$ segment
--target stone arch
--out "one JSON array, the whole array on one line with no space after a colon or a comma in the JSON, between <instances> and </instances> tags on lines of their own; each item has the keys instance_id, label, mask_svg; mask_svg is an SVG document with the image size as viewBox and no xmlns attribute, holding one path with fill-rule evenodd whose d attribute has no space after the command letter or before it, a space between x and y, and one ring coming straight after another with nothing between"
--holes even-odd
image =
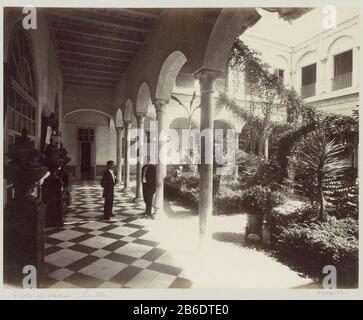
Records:
<instances>
[{"instance_id":1,"label":"stone arch","mask_svg":"<svg viewBox=\"0 0 363 320\"><path fill-rule=\"evenodd\" d=\"M227 131L228 129L232 129L236 131L236 129L232 122L229 121L224 119L215 119L214 122L214 129L221 129L223 130L223 134L224 136L227 135Z\"/></svg>"},{"instance_id":2,"label":"stone arch","mask_svg":"<svg viewBox=\"0 0 363 320\"><path fill-rule=\"evenodd\" d=\"M116 127L115 123L113 119L110 119L109 122L109 126L110 134L114 134L115 136L116 132Z\"/></svg>"},{"instance_id":3,"label":"stone arch","mask_svg":"<svg viewBox=\"0 0 363 320\"><path fill-rule=\"evenodd\" d=\"M355 44L354 38L349 35L340 35L330 42L330 43L327 48L326 55L327 57L341 53L349 50L354 48ZM339 43L339 48L338 46Z\"/></svg>"},{"instance_id":4,"label":"stone arch","mask_svg":"<svg viewBox=\"0 0 363 320\"><path fill-rule=\"evenodd\" d=\"M89 111L99 113L107 117L111 120L111 119L113 120L112 116L102 111L96 109L90 108L81 108L70 111L63 116L63 120L64 122L66 118L72 114L85 111Z\"/></svg>"},{"instance_id":5,"label":"stone arch","mask_svg":"<svg viewBox=\"0 0 363 320\"><path fill-rule=\"evenodd\" d=\"M123 127L123 116L120 108L118 108L116 114L115 128L116 127Z\"/></svg>"},{"instance_id":6,"label":"stone arch","mask_svg":"<svg viewBox=\"0 0 363 320\"><path fill-rule=\"evenodd\" d=\"M124 115L124 121L132 121L134 117L133 106L132 107L132 102L129 98L126 102L126 105Z\"/></svg>"},{"instance_id":7,"label":"stone arch","mask_svg":"<svg viewBox=\"0 0 363 320\"><path fill-rule=\"evenodd\" d=\"M302 65L304 61L305 60L309 61L309 58L317 54L317 50L316 49L314 50L309 50L300 55L298 59L296 61L295 66L295 70L297 70L298 66ZM316 55L316 59L315 62L317 62L318 58ZM308 63L307 61L305 64Z\"/></svg>"},{"instance_id":8,"label":"stone arch","mask_svg":"<svg viewBox=\"0 0 363 320\"><path fill-rule=\"evenodd\" d=\"M151 96L149 87L147 83L145 82L143 82L140 86L137 94L136 107L136 113L147 114L148 112L148 108L151 103Z\"/></svg>"},{"instance_id":9,"label":"stone arch","mask_svg":"<svg viewBox=\"0 0 363 320\"><path fill-rule=\"evenodd\" d=\"M223 119L215 119L214 122L214 128L223 128L221 129L228 127L228 129L236 129L233 123L227 120Z\"/></svg>"},{"instance_id":10,"label":"stone arch","mask_svg":"<svg viewBox=\"0 0 363 320\"><path fill-rule=\"evenodd\" d=\"M159 99L170 100L172 91L175 84L175 81L178 74L183 65L187 62L186 56L180 51L174 51L166 58L163 64L159 74L157 85L156 89L155 98Z\"/></svg>"},{"instance_id":11,"label":"stone arch","mask_svg":"<svg viewBox=\"0 0 363 320\"><path fill-rule=\"evenodd\" d=\"M337 55L350 50L352 51L353 63L354 65L354 58L356 55L356 47L354 39L349 35L340 35L330 42L329 46L327 48L326 54L327 60L327 64L326 75L327 79L332 79L334 76L334 57ZM327 92L332 92L332 85L327 87ZM357 80L355 75L352 80L353 80L352 84L355 85ZM353 73L357 73L353 67Z\"/></svg>"},{"instance_id":12,"label":"stone arch","mask_svg":"<svg viewBox=\"0 0 363 320\"><path fill-rule=\"evenodd\" d=\"M274 68L278 68L284 70L284 77L283 81L285 85L291 85L291 77L290 62L288 58L285 55L281 54L276 54L274 58Z\"/></svg>"},{"instance_id":13,"label":"stone arch","mask_svg":"<svg viewBox=\"0 0 363 320\"><path fill-rule=\"evenodd\" d=\"M280 67L279 62L283 61L283 63L281 65L283 64L287 66L288 68L289 64L289 61L287 57L281 54L277 54L275 57L275 59L278 67L279 65Z\"/></svg>"},{"instance_id":14,"label":"stone arch","mask_svg":"<svg viewBox=\"0 0 363 320\"><path fill-rule=\"evenodd\" d=\"M301 88L302 84L302 67L308 66L308 65L316 63L317 67L318 68L319 68L318 63L318 56L317 49L311 49L313 50L308 50L301 54L297 60L296 59L295 67L296 75L294 80L294 84L296 88ZM319 71L317 68L317 73L318 75Z\"/></svg>"},{"instance_id":15,"label":"stone arch","mask_svg":"<svg viewBox=\"0 0 363 320\"><path fill-rule=\"evenodd\" d=\"M258 22L261 17L254 8L245 8L241 9L229 8L224 8L220 13L211 33L205 53L203 67L221 72L225 70L226 63L230 54L233 43L238 36L248 28ZM228 32L225 32L227 28Z\"/></svg>"},{"instance_id":16,"label":"stone arch","mask_svg":"<svg viewBox=\"0 0 363 320\"><path fill-rule=\"evenodd\" d=\"M178 117L174 119L173 119L170 124L169 127L171 129L188 129L189 125L188 118L186 117ZM191 121L191 128L194 129L198 128L198 126L196 122L192 120Z\"/></svg>"}]
</instances>

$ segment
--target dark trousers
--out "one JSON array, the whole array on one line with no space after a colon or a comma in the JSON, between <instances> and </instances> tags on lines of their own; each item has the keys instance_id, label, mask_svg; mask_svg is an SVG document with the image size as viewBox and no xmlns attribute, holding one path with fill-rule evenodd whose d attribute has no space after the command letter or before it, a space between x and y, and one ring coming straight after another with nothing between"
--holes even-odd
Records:
<instances>
[{"instance_id":1,"label":"dark trousers","mask_svg":"<svg viewBox=\"0 0 363 320\"><path fill-rule=\"evenodd\" d=\"M104 209L104 217L107 218L111 216L112 214L113 205L114 197L112 196L105 196Z\"/></svg>"},{"instance_id":2,"label":"dark trousers","mask_svg":"<svg viewBox=\"0 0 363 320\"><path fill-rule=\"evenodd\" d=\"M155 189L150 187L147 183L143 183L143 196L146 207L145 214L147 215L151 215L152 213L152 204L153 196L155 192Z\"/></svg>"}]
</instances>

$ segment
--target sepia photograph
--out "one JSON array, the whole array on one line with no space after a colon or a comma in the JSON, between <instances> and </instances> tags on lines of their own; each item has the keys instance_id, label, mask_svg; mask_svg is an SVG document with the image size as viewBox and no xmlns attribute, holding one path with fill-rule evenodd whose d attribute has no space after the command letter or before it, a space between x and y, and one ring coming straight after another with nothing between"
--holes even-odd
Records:
<instances>
[{"instance_id":1,"label":"sepia photograph","mask_svg":"<svg viewBox=\"0 0 363 320\"><path fill-rule=\"evenodd\" d=\"M131 289L289 289L297 290L359 289L359 203L358 160L360 68L360 7L332 5L244 7L242 0L239 6L201 7L142 7L120 2L118 6L66 6L53 2L48 7L9 5L3 7L3 212L3 290L23 289L94 289L127 291Z\"/></svg>"}]
</instances>

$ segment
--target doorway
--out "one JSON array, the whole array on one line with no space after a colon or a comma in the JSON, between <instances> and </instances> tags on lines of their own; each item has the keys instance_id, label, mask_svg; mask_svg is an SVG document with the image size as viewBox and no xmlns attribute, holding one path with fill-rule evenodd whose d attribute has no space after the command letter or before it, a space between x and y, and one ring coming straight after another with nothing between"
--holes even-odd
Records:
<instances>
[{"instance_id":1,"label":"doorway","mask_svg":"<svg viewBox=\"0 0 363 320\"><path fill-rule=\"evenodd\" d=\"M79 128L79 159L78 166L79 164L79 177L86 180L95 179L94 150L95 152L94 143L94 128Z\"/></svg>"},{"instance_id":2,"label":"doorway","mask_svg":"<svg viewBox=\"0 0 363 320\"><path fill-rule=\"evenodd\" d=\"M91 143L89 142L82 142L81 145L81 179L91 179L93 178L91 162Z\"/></svg>"}]
</instances>

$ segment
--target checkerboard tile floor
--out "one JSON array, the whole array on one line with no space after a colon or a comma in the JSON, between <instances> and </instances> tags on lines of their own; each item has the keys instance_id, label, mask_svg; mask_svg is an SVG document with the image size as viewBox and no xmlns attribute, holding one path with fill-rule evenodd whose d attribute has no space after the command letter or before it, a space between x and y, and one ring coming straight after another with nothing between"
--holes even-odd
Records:
<instances>
[{"instance_id":1,"label":"checkerboard tile floor","mask_svg":"<svg viewBox=\"0 0 363 320\"><path fill-rule=\"evenodd\" d=\"M103 206L102 191L98 181L92 182L76 182L72 186L72 205L68 207L65 216L65 226L60 230L46 229L45 251L46 275L41 287L50 288L189 288L193 286L193 282L184 276L183 269L177 266L168 264L170 253L167 249L161 247L160 243L152 240L149 234L150 228L154 222L140 217L144 210L143 203L133 203L133 194L126 195L116 190L115 194L114 213L116 217L109 221L103 220Z\"/></svg>"}]
</instances>

